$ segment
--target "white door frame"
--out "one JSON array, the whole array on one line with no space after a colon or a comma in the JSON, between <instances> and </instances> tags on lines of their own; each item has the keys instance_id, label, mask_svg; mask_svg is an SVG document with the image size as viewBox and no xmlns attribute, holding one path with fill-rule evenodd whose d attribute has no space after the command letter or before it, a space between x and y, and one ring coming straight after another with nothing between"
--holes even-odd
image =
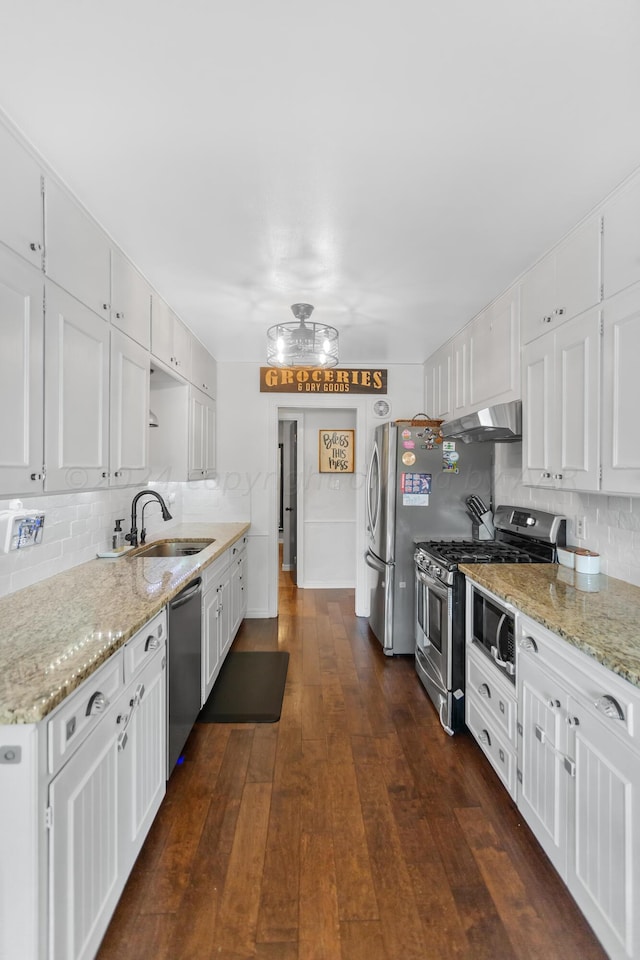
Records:
<instances>
[{"instance_id":1,"label":"white door frame","mask_svg":"<svg viewBox=\"0 0 640 960\"><path fill-rule=\"evenodd\" d=\"M355 613L359 616L369 616L368 574L364 558L366 552L365 521L365 507L366 459L368 442L367 429L367 403L372 399L367 395L356 397L343 394L317 396L295 395L286 396L269 396L268 437L270 468L273 478L278 476L278 427L280 408L293 409L340 409L353 411L356 415L355 474L357 481L356 510L356 536ZM268 543L268 617L275 617L278 613L278 586L279 568L278 533L278 499L276 482L269 506ZM300 508L298 514L298 563L302 563L303 543L301 539Z\"/></svg>"}]
</instances>

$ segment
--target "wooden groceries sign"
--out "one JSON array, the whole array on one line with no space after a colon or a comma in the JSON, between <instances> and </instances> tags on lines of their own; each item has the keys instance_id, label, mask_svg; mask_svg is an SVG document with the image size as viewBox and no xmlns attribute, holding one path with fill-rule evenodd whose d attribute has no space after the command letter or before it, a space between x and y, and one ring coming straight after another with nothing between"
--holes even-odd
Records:
<instances>
[{"instance_id":1,"label":"wooden groceries sign","mask_svg":"<svg viewBox=\"0 0 640 960\"><path fill-rule=\"evenodd\" d=\"M376 394L383 395L387 393L387 369L381 369L297 367L260 367L260 392L273 393L309 393L326 394L333 393Z\"/></svg>"}]
</instances>

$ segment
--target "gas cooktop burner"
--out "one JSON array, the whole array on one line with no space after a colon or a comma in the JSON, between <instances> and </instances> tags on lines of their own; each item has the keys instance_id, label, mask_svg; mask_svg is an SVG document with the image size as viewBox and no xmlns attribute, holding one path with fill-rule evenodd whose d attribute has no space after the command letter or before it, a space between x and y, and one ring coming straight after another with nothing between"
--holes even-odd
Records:
<instances>
[{"instance_id":1,"label":"gas cooktop burner","mask_svg":"<svg viewBox=\"0 0 640 960\"><path fill-rule=\"evenodd\" d=\"M525 551L515 547L494 541L430 541L416 544L418 548L434 562L452 568L461 563L525 563L532 562L531 556Z\"/></svg>"}]
</instances>

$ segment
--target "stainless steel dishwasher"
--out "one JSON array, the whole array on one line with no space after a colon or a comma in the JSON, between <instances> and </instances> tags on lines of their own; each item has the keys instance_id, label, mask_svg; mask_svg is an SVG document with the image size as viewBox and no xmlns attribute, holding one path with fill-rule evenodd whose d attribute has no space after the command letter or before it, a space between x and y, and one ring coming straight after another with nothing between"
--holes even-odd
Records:
<instances>
[{"instance_id":1,"label":"stainless steel dishwasher","mask_svg":"<svg viewBox=\"0 0 640 960\"><path fill-rule=\"evenodd\" d=\"M168 669L167 673L168 701L167 780L172 774L201 707L201 579L197 578L181 591L169 604L168 633Z\"/></svg>"}]
</instances>

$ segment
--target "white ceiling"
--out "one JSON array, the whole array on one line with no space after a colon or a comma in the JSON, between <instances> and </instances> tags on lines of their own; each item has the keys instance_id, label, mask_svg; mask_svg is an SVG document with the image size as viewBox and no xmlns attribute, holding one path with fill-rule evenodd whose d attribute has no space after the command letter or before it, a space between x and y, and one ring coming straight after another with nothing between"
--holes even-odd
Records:
<instances>
[{"instance_id":1,"label":"white ceiling","mask_svg":"<svg viewBox=\"0 0 640 960\"><path fill-rule=\"evenodd\" d=\"M315 319L334 323L341 331L341 364L420 361L494 297L640 163L640 2L634 0L236 0L27 0L3 5L0 39L0 105L219 360L264 360L266 326L291 318L289 304L303 299L316 305Z\"/></svg>"}]
</instances>

